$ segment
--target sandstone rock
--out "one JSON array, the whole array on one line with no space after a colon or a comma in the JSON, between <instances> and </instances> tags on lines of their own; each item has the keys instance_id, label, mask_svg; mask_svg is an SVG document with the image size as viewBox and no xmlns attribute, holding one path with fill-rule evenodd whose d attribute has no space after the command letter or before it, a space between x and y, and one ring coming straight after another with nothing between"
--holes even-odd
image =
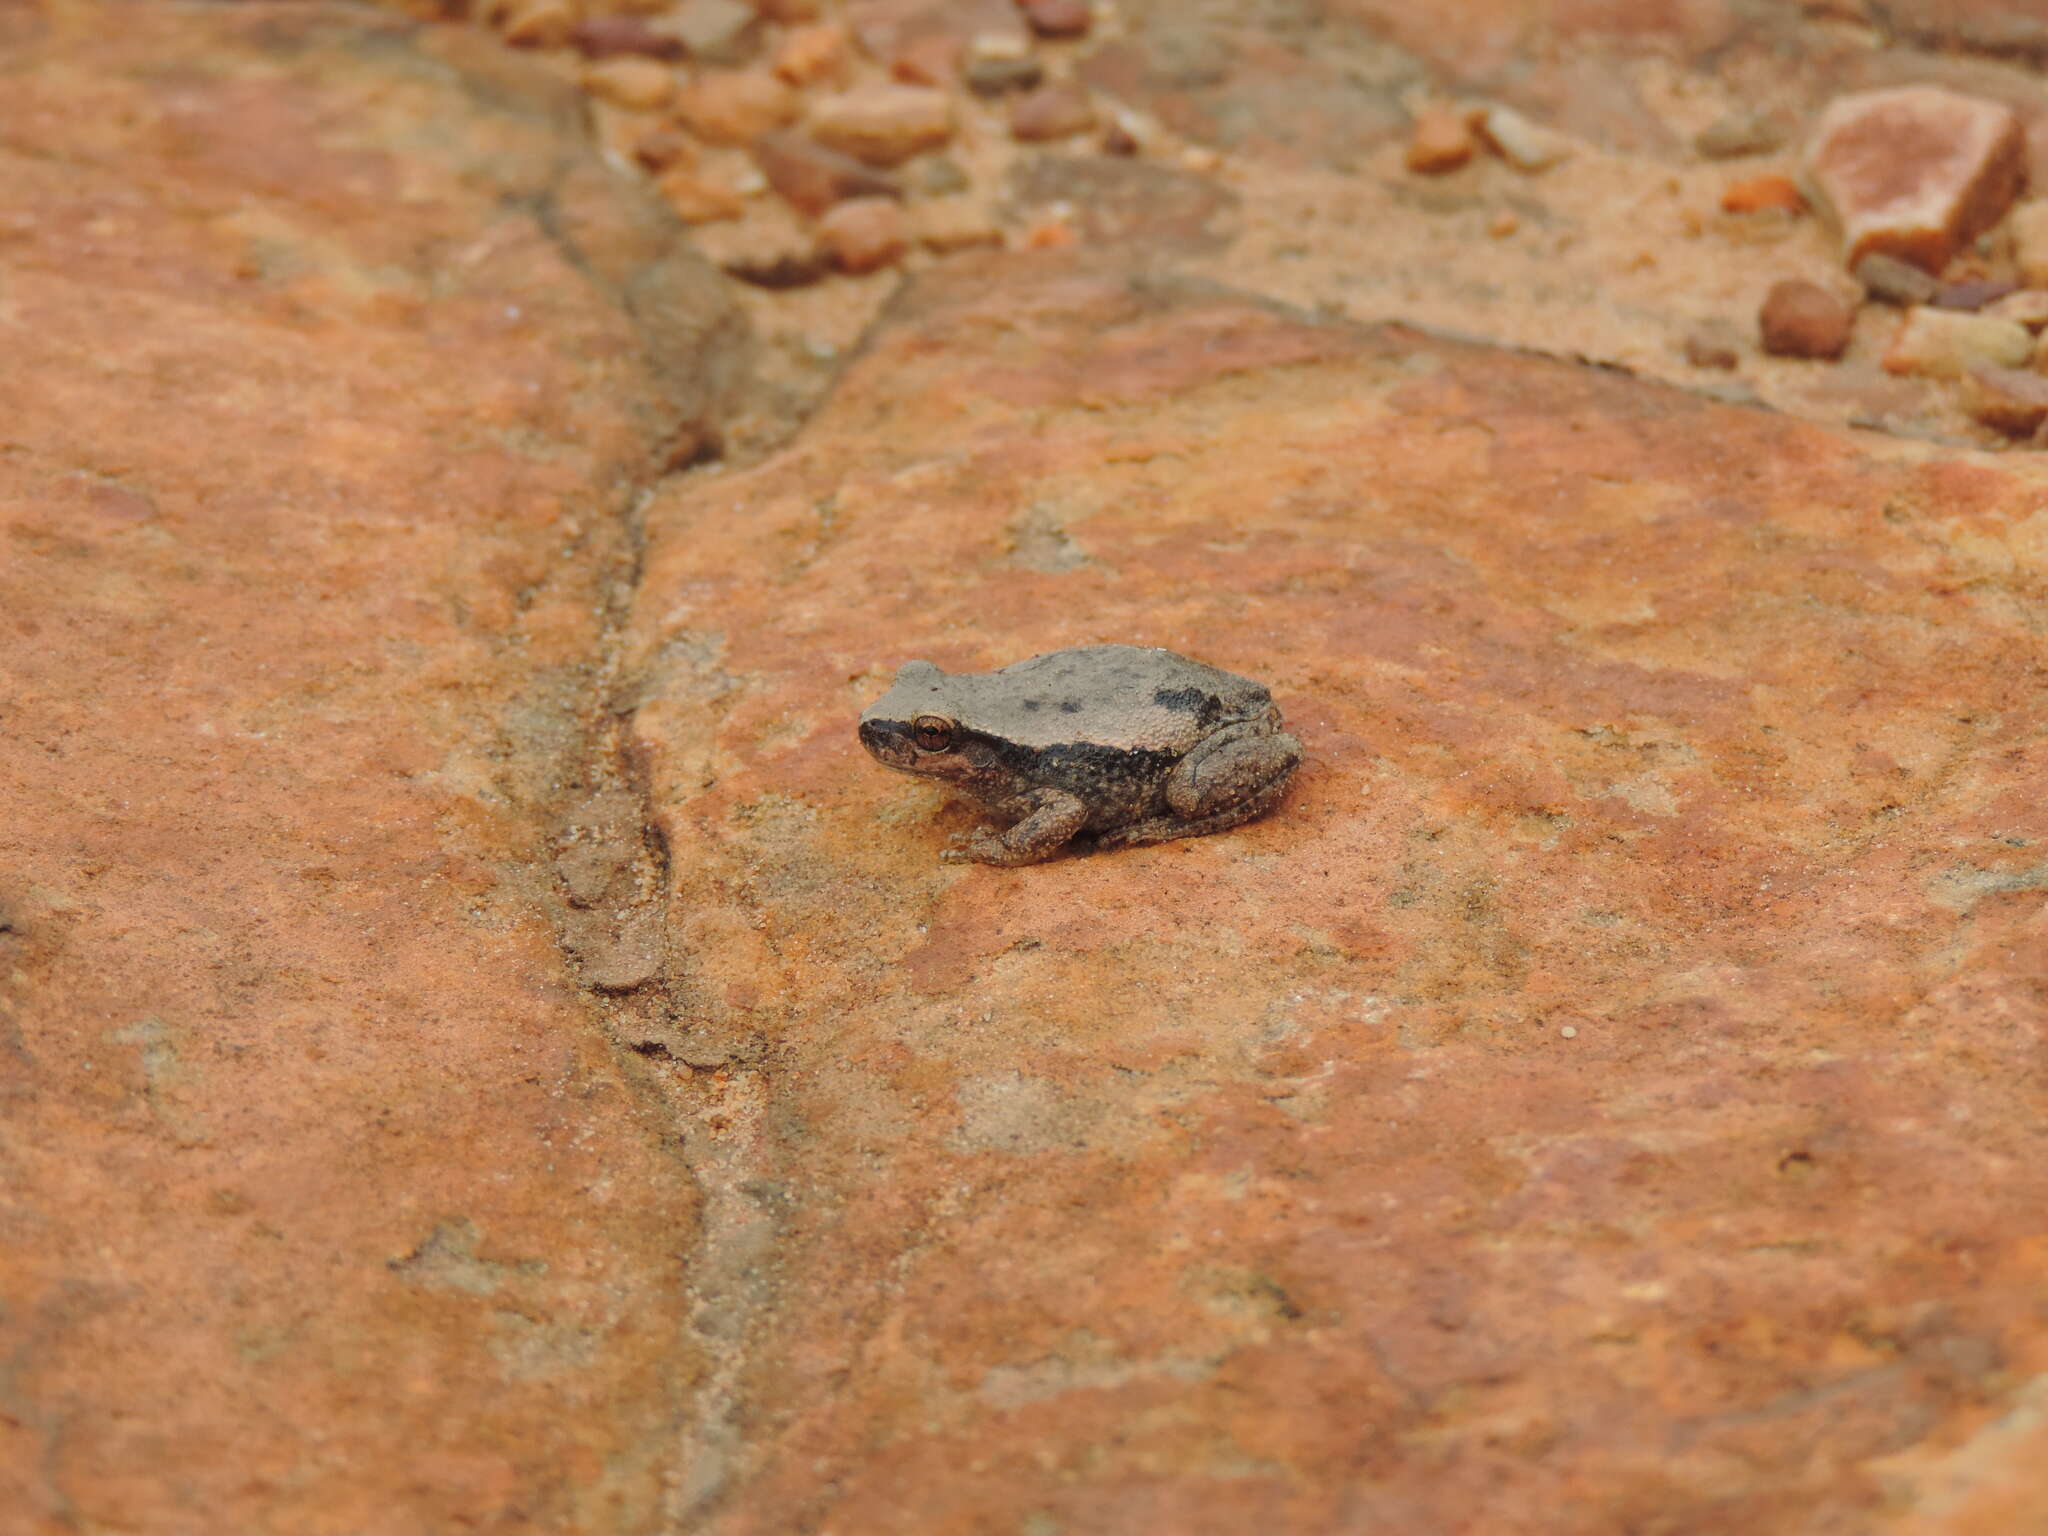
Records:
<instances>
[{"instance_id":1,"label":"sandstone rock","mask_svg":"<svg viewBox=\"0 0 2048 1536\"><path fill-rule=\"evenodd\" d=\"M1071 137L1088 131L1095 126L1097 119L1093 100L1086 87L1073 80L1061 80L1042 86L1018 98L1012 106L1008 120L1012 137L1024 142L1041 142Z\"/></svg>"},{"instance_id":2,"label":"sandstone rock","mask_svg":"<svg viewBox=\"0 0 2048 1536\"><path fill-rule=\"evenodd\" d=\"M815 23L790 30L778 41L772 56L772 68L780 78L797 87L844 78L851 68L852 58L851 38L845 27L835 23Z\"/></svg>"},{"instance_id":3,"label":"sandstone rock","mask_svg":"<svg viewBox=\"0 0 2048 1536\"><path fill-rule=\"evenodd\" d=\"M709 71L698 76L681 89L674 104L674 115L702 140L715 145L743 145L795 121L802 111L801 99L787 85L764 71Z\"/></svg>"},{"instance_id":4,"label":"sandstone rock","mask_svg":"<svg viewBox=\"0 0 2048 1536\"><path fill-rule=\"evenodd\" d=\"M760 15L753 6L738 0L682 0L663 17L662 28L680 39L691 57L712 64L736 65L745 63L758 48Z\"/></svg>"},{"instance_id":5,"label":"sandstone rock","mask_svg":"<svg viewBox=\"0 0 2048 1536\"><path fill-rule=\"evenodd\" d=\"M2020 203L2013 210L2009 221L2015 265L2023 282L2032 287L2048 288L2048 199L2032 199Z\"/></svg>"},{"instance_id":6,"label":"sandstone rock","mask_svg":"<svg viewBox=\"0 0 2048 1536\"><path fill-rule=\"evenodd\" d=\"M1738 108L1717 119L1694 137L1694 149L1704 158L1718 160L1769 154L1782 147L1785 137L1783 130L1769 115L1746 108Z\"/></svg>"},{"instance_id":7,"label":"sandstone rock","mask_svg":"<svg viewBox=\"0 0 2048 1536\"><path fill-rule=\"evenodd\" d=\"M819 222L818 237L828 258L838 269L851 274L866 274L894 264L908 247L907 225L900 205L891 198L862 197L841 202L829 210Z\"/></svg>"},{"instance_id":8,"label":"sandstone rock","mask_svg":"<svg viewBox=\"0 0 2048 1536\"><path fill-rule=\"evenodd\" d=\"M671 859L670 919L703 1028L772 1031L773 1063L699 1087L726 1116L709 1219L737 1287L766 1247L739 1241L772 1219L775 1280L752 1295L718 1409L750 1448L679 1530L897 1530L1586 1532L1858 1529L1920 1510L1940 1530L1957 1448L2021 1486L2033 1428L2048 1165L2036 1157L2041 993L2048 725L2027 561L2040 478L2026 463L1837 431L1560 361L1308 318L1252 297L1111 268L1097 247L1079 254L967 254L920 278L866 340L796 444L752 469L667 483L651 501L628 654L651 678L628 728ZM1180 647L1266 679L1312 755L1287 804L1233 833L1021 871L948 870L936 855L978 813L861 759L850 721L908 655L970 669L1109 637ZM716 634L717 702L674 658Z\"/></svg>"},{"instance_id":9,"label":"sandstone rock","mask_svg":"<svg viewBox=\"0 0 2048 1536\"><path fill-rule=\"evenodd\" d=\"M2033 340L2026 328L2012 321L1995 317L1954 312L1924 306L1911 308L1882 361L1887 372L1958 378L1980 363L2007 369L2026 366L2033 352Z\"/></svg>"},{"instance_id":10,"label":"sandstone rock","mask_svg":"<svg viewBox=\"0 0 2048 1536\"><path fill-rule=\"evenodd\" d=\"M1918 266L1878 252L1870 252L1856 262L1852 274L1871 297L1892 305L1903 307L1931 303L1941 287L1938 281Z\"/></svg>"},{"instance_id":11,"label":"sandstone rock","mask_svg":"<svg viewBox=\"0 0 2048 1536\"><path fill-rule=\"evenodd\" d=\"M1462 167L1471 160L1476 147L1472 131L1465 114L1451 108L1439 106L1426 109L1417 114L1404 157L1406 169L1421 174L1440 174Z\"/></svg>"},{"instance_id":12,"label":"sandstone rock","mask_svg":"<svg viewBox=\"0 0 2048 1536\"><path fill-rule=\"evenodd\" d=\"M630 111L650 111L667 104L675 89L675 75L668 66L652 58L640 57L617 57L587 66L582 73L582 84L593 96Z\"/></svg>"},{"instance_id":13,"label":"sandstone rock","mask_svg":"<svg viewBox=\"0 0 2048 1536\"><path fill-rule=\"evenodd\" d=\"M1064 39L1080 37L1088 33L1093 23L1093 11L1089 0L1019 0L1019 6L1032 30L1042 37Z\"/></svg>"},{"instance_id":14,"label":"sandstone rock","mask_svg":"<svg viewBox=\"0 0 2048 1536\"><path fill-rule=\"evenodd\" d=\"M753 145L753 157L770 185L781 197L814 218L839 201L857 197L891 197L901 195L897 180L887 172L813 142L795 133L766 134Z\"/></svg>"},{"instance_id":15,"label":"sandstone rock","mask_svg":"<svg viewBox=\"0 0 2048 1536\"><path fill-rule=\"evenodd\" d=\"M37 37L8 32L6 306L34 321L10 336L0 395L10 450L0 455L0 1089L5 1195L0 1201L0 1526L12 1531L659 1530L672 1479L645 1449L673 1436L680 1382L712 1369L676 1283L704 1207L677 1144L689 1131L617 1035L630 1005L599 1003L557 942L550 860L560 787L593 770L584 724L605 605L632 578L624 508L665 457L721 429L721 380L746 353L745 325L646 189L608 169L580 136L575 86L478 29L414 24L369 6L80 7Z\"/></svg>"},{"instance_id":16,"label":"sandstone rock","mask_svg":"<svg viewBox=\"0 0 2048 1536\"><path fill-rule=\"evenodd\" d=\"M656 30L643 16L612 13L586 17L575 24L570 40L586 58L599 59L638 55L668 61L680 59L685 51L680 39L671 34Z\"/></svg>"},{"instance_id":17,"label":"sandstone rock","mask_svg":"<svg viewBox=\"0 0 2048 1536\"><path fill-rule=\"evenodd\" d=\"M1791 178L1776 174L1769 174L1731 183L1722 191L1721 206L1723 211L1737 213L1772 211L1803 213L1807 206L1803 193Z\"/></svg>"},{"instance_id":18,"label":"sandstone rock","mask_svg":"<svg viewBox=\"0 0 2048 1536\"><path fill-rule=\"evenodd\" d=\"M1826 288L1801 280L1783 280L1773 285L1760 308L1758 320L1762 348L1773 355L1832 360L1846 350L1853 328L1854 310Z\"/></svg>"},{"instance_id":19,"label":"sandstone rock","mask_svg":"<svg viewBox=\"0 0 2048 1536\"><path fill-rule=\"evenodd\" d=\"M818 104L811 116L809 130L820 143L876 166L895 166L919 153L944 145L955 131L952 103L942 90L891 84L864 86Z\"/></svg>"},{"instance_id":20,"label":"sandstone rock","mask_svg":"<svg viewBox=\"0 0 2048 1536\"><path fill-rule=\"evenodd\" d=\"M2048 376L2032 370L1979 365L1969 368L1965 375L1965 401L1972 415L1989 426L2014 435L2032 435L2048 420Z\"/></svg>"},{"instance_id":21,"label":"sandstone rock","mask_svg":"<svg viewBox=\"0 0 2048 1536\"><path fill-rule=\"evenodd\" d=\"M1910 86L1841 96L1822 114L1803 153L1807 173L1842 232L1845 261L1851 266L1874 250L1937 272L1962 245L2001 218L2024 180L2025 140L2016 116L2005 106L1931 86Z\"/></svg>"},{"instance_id":22,"label":"sandstone rock","mask_svg":"<svg viewBox=\"0 0 2048 1536\"><path fill-rule=\"evenodd\" d=\"M1473 129L1491 148L1519 170L1534 173L1548 168L1571 156L1573 146L1565 136L1539 126L1512 108L1496 105L1471 113L1469 120Z\"/></svg>"}]
</instances>

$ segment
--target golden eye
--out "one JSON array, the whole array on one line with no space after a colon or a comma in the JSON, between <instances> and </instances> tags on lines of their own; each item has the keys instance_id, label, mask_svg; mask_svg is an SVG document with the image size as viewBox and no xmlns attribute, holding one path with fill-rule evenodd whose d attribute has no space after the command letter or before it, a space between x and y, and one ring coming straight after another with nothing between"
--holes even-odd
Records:
<instances>
[{"instance_id":1,"label":"golden eye","mask_svg":"<svg viewBox=\"0 0 2048 1536\"><path fill-rule=\"evenodd\" d=\"M948 750L952 743L954 727L953 722L941 716L918 716L912 723L912 734L917 747L924 751L936 753Z\"/></svg>"}]
</instances>

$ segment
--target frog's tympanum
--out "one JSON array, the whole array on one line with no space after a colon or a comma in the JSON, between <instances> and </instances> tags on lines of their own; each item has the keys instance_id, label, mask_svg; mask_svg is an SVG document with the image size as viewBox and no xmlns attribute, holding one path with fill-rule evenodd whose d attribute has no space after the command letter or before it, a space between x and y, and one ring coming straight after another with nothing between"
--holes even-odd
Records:
<instances>
[{"instance_id":1,"label":"frog's tympanum","mask_svg":"<svg viewBox=\"0 0 2048 1536\"><path fill-rule=\"evenodd\" d=\"M1216 832L1258 816L1279 802L1301 758L1300 743L1282 730L1279 712L1263 685L1162 649L1109 645L1054 651L987 674L948 674L928 661L903 665L892 687L860 718L859 739L879 763L948 783L1012 823L1006 831L976 830L965 848L942 853L947 860L1016 865L1044 860L1080 836L1102 850Z\"/></svg>"}]
</instances>

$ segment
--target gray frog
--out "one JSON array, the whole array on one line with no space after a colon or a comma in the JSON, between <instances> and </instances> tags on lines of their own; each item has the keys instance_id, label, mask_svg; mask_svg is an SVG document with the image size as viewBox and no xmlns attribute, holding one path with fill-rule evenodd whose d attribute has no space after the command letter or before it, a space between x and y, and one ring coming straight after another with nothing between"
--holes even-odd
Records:
<instances>
[{"instance_id":1,"label":"gray frog","mask_svg":"<svg viewBox=\"0 0 2048 1536\"><path fill-rule=\"evenodd\" d=\"M1279 712L1263 685L1162 649L1107 645L1059 650L986 674L948 674L927 660L905 663L889 691L863 713L859 726L861 743L884 766L949 783L997 814L1016 819L1006 832L977 829L964 849L947 849L941 858L1013 866L1045 860L1080 835L1091 834L1099 850L1217 832L1257 817L1280 801L1301 758L1301 744L1282 730Z\"/></svg>"}]
</instances>

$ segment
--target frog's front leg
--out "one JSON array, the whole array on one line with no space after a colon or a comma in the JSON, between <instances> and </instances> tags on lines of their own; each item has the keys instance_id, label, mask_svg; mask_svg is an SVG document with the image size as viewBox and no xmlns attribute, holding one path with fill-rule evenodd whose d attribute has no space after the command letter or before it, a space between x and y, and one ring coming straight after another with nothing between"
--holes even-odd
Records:
<instances>
[{"instance_id":1,"label":"frog's front leg","mask_svg":"<svg viewBox=\"0 0 2048 1536\"><path fill-rule=\"evenodd\" d=\"M1272 804L1301 761L1301 745L1293 736L1272 730L1265 722L1249 722L1217 732L1200 743L1172 770L1165 787L1167 803L1177 816L1189 821L1215 818L1238 806L1258 802L1261 809Z\"/></svg>"},{"instance_id":2,"label":"frog's front leg","mask_svg":"<svg viewBox=\"0 0 2048 1536\"><path fill-rule=\"evenodd\" d=\"M1027 814L1005 832L995 833L983 827L972 834L965 849L946 849L940 857L947 862L974 861L1006 867L1043 861L1069 842L1081 829L1088 817L1087 806L1076 796L1056 789L1040 788L1026 796Z\"/></svg>"}]
</instances>

